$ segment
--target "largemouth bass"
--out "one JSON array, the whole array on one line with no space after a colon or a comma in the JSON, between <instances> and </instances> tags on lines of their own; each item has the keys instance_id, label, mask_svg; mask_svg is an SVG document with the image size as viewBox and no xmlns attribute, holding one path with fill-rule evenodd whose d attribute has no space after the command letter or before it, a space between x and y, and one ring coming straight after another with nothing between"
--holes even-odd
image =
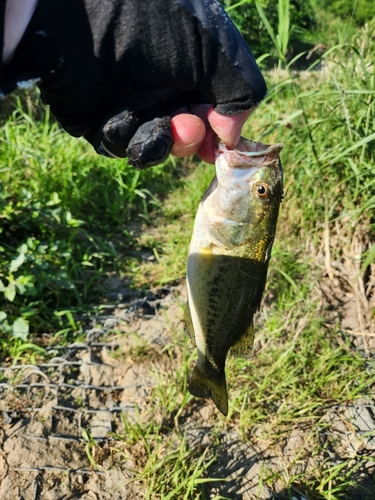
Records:
<instances>
[{"instance_id":1,"label":"largemouth bass","mask_svg":"<svg viewBox=\"0 0 375 500\"><path fill-rule=\"evenodd\" d=\"M185 314L185 327L188 333L195 341L198 351L198 360L189 382L189 392L197 397L210 398L225 416L228 412L228 398L225 374L225 363L228 352L237 357L249 357L253 348L254 336L253 316L260 304L266 281L267 270L275 234L279 208L283 194L283 178L279 155L282 145L278 144L272 146L253 142L242 138L236 150L229 150L221 143L217 143L216 160L216 176L201 200L196 217L187 262L187 285L188 299Z\"/></svg>"}]
</instances>

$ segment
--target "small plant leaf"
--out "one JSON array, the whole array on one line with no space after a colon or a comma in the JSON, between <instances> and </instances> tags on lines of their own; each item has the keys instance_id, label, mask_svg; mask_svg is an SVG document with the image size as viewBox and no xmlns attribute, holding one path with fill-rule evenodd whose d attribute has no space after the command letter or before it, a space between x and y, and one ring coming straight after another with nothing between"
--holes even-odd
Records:
<instances>
[{"instance_id":1,"label":"small plant leaf","mask_svg":"<svg viewBox=\"0 0 375 500\"><path fill-rule=\"evenodd\" d=\"M4 290L4 294L5 298L11 302L13 302L14 299L16 295L16 287L14 281L10 281L8 285Z\"/></svg>"},{"instance_id":2,"label":"small plant leaf","mask_svg":"<svg viewBox=\"0 0 375 500\"><path fill-rule=\"evenodd\" d=\"M9 268L9 270L12 274L14 272L24 263L25 259L25 252L27 249L26 245L22 245L20 253L15 259L11 261Z\"/></svg>"},{"instance_id":3,"label":"small plant leaf","mask_svg":"<svg viewBox=\"0 0 375 500\"><path fill-rule=\"evenodd\" d=\"M12 326L12 336L15 338L19 338L25 341L27 338L29 331L29 325L28 321L27 321L21 317L15 320Z\"/></svg>"}]
</instances>

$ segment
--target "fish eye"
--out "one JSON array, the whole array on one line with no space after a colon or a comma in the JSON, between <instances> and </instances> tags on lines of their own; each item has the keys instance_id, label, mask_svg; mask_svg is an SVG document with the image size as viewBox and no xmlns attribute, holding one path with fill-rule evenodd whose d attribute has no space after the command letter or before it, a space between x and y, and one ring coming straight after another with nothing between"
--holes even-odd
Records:
<instances>
[{"instance_id":1,"label":"fish eye","mask_svg":"<svg viewBox=\"0 0 375 500\"><path fill-rule=\"evenodd\" d=\"M255 192L259 199L264 199L268 198L269 194L269 187L267 184L263 183L257 183L255 187Z\"/></svg>"}]
</instances>

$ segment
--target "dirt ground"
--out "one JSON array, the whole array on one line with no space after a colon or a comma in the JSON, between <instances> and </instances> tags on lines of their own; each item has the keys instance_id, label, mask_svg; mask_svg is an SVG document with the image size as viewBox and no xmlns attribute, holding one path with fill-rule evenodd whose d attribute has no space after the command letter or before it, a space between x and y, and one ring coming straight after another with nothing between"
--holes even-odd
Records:
<instances>
[{"instance_id":1,"label":"dirt ground","mask_svg":"<svg viewBox=\"0 0 375 500\"><path fill-rule=\"evenodd\" d=\"M0 495L1 500L56 500L60 499L117 500L143 498L143 493L132 479L134 466L131 454L120 463L112 452L119 445L115 436L125 432L122 413L137 421L146 409L148 395L157 382L158 370L172 369L162 350L171 340L172 332L181 328L183 305L186 299L184 284L159 290L141 298L120 281L113 283L109 296L117 305L105 307L101 314L90 319L84 342L53 350L47 363L36 366L1 367L0 372ZM207 472L211 478L226 478L226 482L207 484L207 498L227 498L235 500L267 500L288 498L281 481L278 493L271 492L260 480L264 466L281 476L291 463L295 464L295 475L314 465L314 459L297 462L298 453L308 446L303 428L294 432L273 448L260 439L251 444L244 441L235 429L219 438L216 460ZM350 458L360 448L368 457L375 457L375 438L371 432L375 426L375 400L360 399L353 405L329 408L325 416L330 432L335 434L336 442L334 461ZM341 321L354 331L360 331L363 319L358 314L358 292L344 287L333 266L330 285L321 282L321 293L332 304L340 304ZM213 406L202 401L192 408L181 424L191 445L204 444L210 440L210 418ZM358 471L358 484L374 492L374 461L368 460ZM374 351L375 338L358 338L358 349ZM87 451L98 454L92 458L101 464L100 471L91 465ZM347 497L355 500L374 498L354 491ZM85 428L99 445L90 447L90 440L83 437ZM307 500L301 492L295 491L293 500ZM137 363L124 354L130 351L136 353ZM336 321L335 312L338 308L333 307L332 322ZM132 454L137 454L136 444ZM115 328L119 333L111 333Z\"/></svg>"}]
</instances>

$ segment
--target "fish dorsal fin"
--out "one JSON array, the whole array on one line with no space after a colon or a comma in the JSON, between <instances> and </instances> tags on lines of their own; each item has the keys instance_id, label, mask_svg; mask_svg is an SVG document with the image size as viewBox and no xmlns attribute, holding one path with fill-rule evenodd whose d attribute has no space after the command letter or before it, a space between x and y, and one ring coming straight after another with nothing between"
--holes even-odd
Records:
<instances>
[{"instance_id":1,"label":"fish dorsal fin","mask_svg":"<svg viewBox=\"0 0 375 500\"><path fill-rule=\"evenodd\" d=\"M186 303L183 320L184 322L184 331L196 344L193 325L191 317L190 309L188 303Z\"/></svg>"},{"instance_id":2,"label":"fish dorsal fin","mask_svg":"<svg viewBox=\"0 0 375 500\"><path fill-rule=\"evenodd\" d=\"M245 333L241 337L230 349L230 354L237 358L249 358L252 352L254 343L254 328L253 319L251 319L250 325Z\"/></svg>"}]
</instances>

